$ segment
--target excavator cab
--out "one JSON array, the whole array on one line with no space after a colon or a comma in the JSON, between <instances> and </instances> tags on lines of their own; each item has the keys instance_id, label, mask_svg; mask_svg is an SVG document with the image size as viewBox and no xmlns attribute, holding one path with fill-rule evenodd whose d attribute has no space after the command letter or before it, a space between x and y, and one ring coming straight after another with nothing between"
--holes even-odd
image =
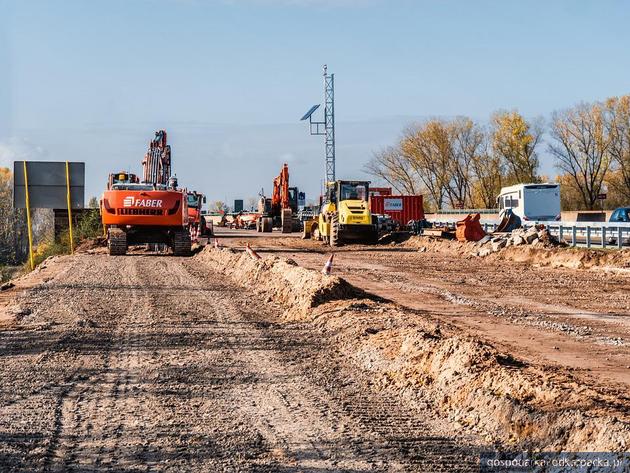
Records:
<instances>
[{"instance_id":1,"label":"excavator cab","mask_svg":"<svg viewBox=\"0 0 630 473\"><path fill-rule=\"evenodd\" d=\"M289 206L294 214L297 214L298 210L298 203L299 191L297 187L290 187L288 188L289 196Z\"/></svg>"},{"instance_id":2,"label":"excavator cab","mask_svg":"<svg viewBox=\"0 0 630 473\"><path fill-rule=\"evenodd\" d=\"M121 172L109 174L107 189L111 189L115 186L119 186L125 184L139 184L139 178L135 174L122 171Z\"/></svg>"},{"instance_id":3,"label":"excavator cab","mask_svg":"<svg viewBox=\"0 0 630 473\"><path fill-rule=\"evenodd\" d=\"M199 237L205 236L209 233L205 217L202 214L202 207L205 202L206 204L206 197L202 194L196 191L188 191L186 196L188 211L188 225L192 240L197 241Z\"/></svg>"},{"instance_id":4,"label":"excavator cab","mask_svg":"<svg viewBox=\"0 0 630 473\"><path fill-rule=\"evenodd\" d=\"M202 206L206 201L206 199L204 195L194 191L187 193L187 201L189 210L190 208L200 210Z\"/></svg>"}]
</instances>

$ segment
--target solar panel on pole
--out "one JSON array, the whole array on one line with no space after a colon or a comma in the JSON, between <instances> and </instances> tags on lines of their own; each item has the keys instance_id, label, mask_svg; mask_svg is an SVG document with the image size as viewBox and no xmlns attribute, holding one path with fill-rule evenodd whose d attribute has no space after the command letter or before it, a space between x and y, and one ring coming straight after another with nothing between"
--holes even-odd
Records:
<instances>
[{"instance_id":1,"label":"solar panel on pole","mask_svg":"<svg viewBox=\"0 0 630 473\"><path fill-rule=\"evenodd\" d=\"M304 114L301 120L309 119L310 135L325 135L325 182L334 182L336 173L335 166L336 155L335 146L335 127L334 104L334 74L327 74L327 65L324 65L324 122L313 121L313 113L318 109L320 105L314 105Z\"/></svg>"}]
</instances>

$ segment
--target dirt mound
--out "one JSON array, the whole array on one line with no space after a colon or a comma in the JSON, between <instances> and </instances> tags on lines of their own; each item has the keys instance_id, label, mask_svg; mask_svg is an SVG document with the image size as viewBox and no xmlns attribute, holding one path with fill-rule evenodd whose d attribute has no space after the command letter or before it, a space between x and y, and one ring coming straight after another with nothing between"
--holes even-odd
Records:
<instances>
[{"instance_id":1,"label":"dirt mound","mask_svg":"<svg viewBox=\"0 0 630 473\"><path fill-rule=\"evenodd\" d=\"M487 442L529 448L595 451L625 451L630 443L630 399L624 399L580 385L566 372L528 365L478 340L464 337L454 328L437 324L422 313L381 301L367 298L365 293L341 279L296 266L292 261L278 258L254 260L244 253L208 248L195 257L244 285L252 287L268 298L286 306L289 319L308 320L320 328L346 356L372 375L374 385L380 389L393 390L419 409L434 408L448 420L455 430L483 436ZM464 243L458 246L464 251L470 244ZM442 242L430 242L429 245L442 246Z\"/></svg>"},{"instance_id":2,"label":"dirt mound","mask_svg":"<svg viewBox=\"0 0 630 473\"><path fill-rule=\"evenodd\" d=\"M313 318L325 331L337 334L338 344L356 363L374 374L375 384L383 389L393 389L419 408L433 407L452 422L456 429L483 435L487 442L512 445L521 448L608 451L624 451L630 441L630 416L626 407L630 399L623 400L590 389L575 382L568 373L550 372L535 366L530 366L479 341L464 337L449 327L441 327L405 309L391 305L365 301L356 301L334 309L331 303L316 309Z\"/></svg>"},{"instance_id":3,"label":"dirt mound","mask_svg":"<svg viewBox=\"0 0 630 473\"><path fill-rule=\"evenodd\" d=\"M412 237L402 245L412 248L416 248L421 251L429 251L452 256L471 258L481 257L494 261L512 261L540 266L561 267L573 269L587 269L596 268L614 271L630 271L630 250L602 250L572 247L565 246L553 241L545 241L544 233L540 241L529 244L512 245L502 244L506 239L500 238L495 241L491 239L478 242L461 242L431 237L419 236Z\"/></svg>"},{"instance_id":4,"label":"dirt mound","mask_svg":"<svg viewBox=\"0 0 630 473\"><path fill-rule=\"evenodd\" d=\"M229 249L216 249L207 247L194 257L208 263L237 282L264 294L270 299L282 304L290 310L286 314L295 319L306 317L310 309L326 302L343 299L353 298L365 296L364 292L352 286L343 279L333 276L327 276L317 272L300 267L291 260L277 258L267 258L255 260L244 252L239 252Z\"/></svg>"},{"instance_id":5,"label":"dirt mound","mask_svg":"<svg viewBox=\"0 0 630 473\"><path fill-rule=\"evenodd\" d=\"M443 238L428 236L412 236L405 242L401 245L408 248L415 248L422 251L427 251L436 252L452 256L473 257L473 252L478 246L476 242L463 242Z\"/></svg>"},{"instance_id":6,"label":"dirt mound","mask_svg":"<svg viewBox=\"0 0 630 473\"><path fill-rule=\"evenodd\" d=\"M518 262L525 262L541 266L562 267L577 269L590 269L594 268L603 269L608 269L614 271L626 271L630 270L630 250L597 250L581 248L546 249L542 248L522 247L513 247L496 254L492 255L493 259L502 260L506 259Z\"/></svg>"},{"instance_id":7,"label":"dirt mound","mask_svg":"<svg viewBox=\"0 0 630 473\"><path fill-rule=\"evenodd\" d=\"M75 252L82 253L86 253L91 250L95 250L101 248L107 247L107 239L104 237L98 237L96 238L92 238L81 241L79 245L75 248Z\"/></svg>"}]
</instances>

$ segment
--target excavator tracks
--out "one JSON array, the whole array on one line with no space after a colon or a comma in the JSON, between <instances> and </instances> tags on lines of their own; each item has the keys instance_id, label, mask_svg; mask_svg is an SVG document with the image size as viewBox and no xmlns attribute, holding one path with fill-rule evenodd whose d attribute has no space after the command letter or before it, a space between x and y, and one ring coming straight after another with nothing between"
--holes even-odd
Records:
<instances>
[{"instance_id":1,"label":"excavator tracks","mask_svg":"<svg viewBox=\"0 0 630 473\"><path fill-rule=\"evenodd\" d=\"M190 256L191 252L191 240L190 233L184 230L175 232L173 239L173 254L176 256Z\"/></svg>"},{"instance_id":2,"label":"excavator tracks","mask_svg":"<svg viewBox=\"0 0 630 473\"><path fill-rule=\"evenodd\" d=\"M126 233L122 230L117 228L110 228L108 234L108 246L109 254L114 256L117 255L125 255L127 251L127 237Z\"/></svg>"}]
</instances>

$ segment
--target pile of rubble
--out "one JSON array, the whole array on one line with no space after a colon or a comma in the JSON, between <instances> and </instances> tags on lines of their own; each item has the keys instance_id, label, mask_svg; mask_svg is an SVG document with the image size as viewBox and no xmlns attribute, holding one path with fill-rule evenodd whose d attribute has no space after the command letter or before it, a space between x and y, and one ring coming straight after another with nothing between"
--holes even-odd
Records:
<instances>
[{"instance_id":1,"label":"pile of rubble","mask_svg":"<svg viewBox=\"0 0 630 473\"><path fill-rule=\"evenodd\" d=\"M495 233L491 235L487 235L476 243L476 248L473 252L473 255L483 257L501 250L507 247L514 246L529 245L540 248L548 248L566 246L566 243L559 241L556 237L552 235L544 225L537 225L526 229L522 228L516 229L509 233Z\"/></svg>"}]
</instances>

